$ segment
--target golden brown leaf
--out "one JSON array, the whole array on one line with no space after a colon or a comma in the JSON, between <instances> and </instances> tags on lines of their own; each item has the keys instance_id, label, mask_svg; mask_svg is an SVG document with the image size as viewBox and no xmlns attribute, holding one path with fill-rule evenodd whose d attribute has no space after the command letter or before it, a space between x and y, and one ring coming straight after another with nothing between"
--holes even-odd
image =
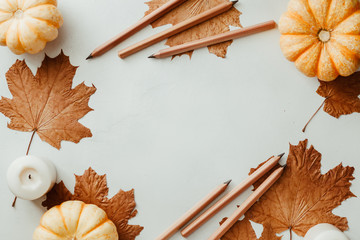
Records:
<instances>
[{"instance_id":1,"label":"golden brown leaf","mask_svg":"<svg viewBox=\"0 0 360 240\"><path fill-rule=\"evenodd\" d=\"M74 190L74 194L71 194L62 182L56 184L52 190L46 195L46 200L41 204L48 209L69 200L79 200L89 204L94 204L103 209L108 215L109 219L113 221L117 228L119 237L119 240L134 240L140 233L143 229L143 227L136 225L129 225L127 221L136 216L137 212L135 209L136 205L134 197L134 190L126 191L127 192L121 190L114 196L110 200L108 197L108 190L106 178L106 175L98 175L91 167L81 176L75 175L76 178L76 182Z\"/></svg>"},{"instance_id":2,"label":"golden brown leaf","mask_svg":"<svg viewBox=\"0 0 360 240\"><path fill-rule=\"evenodd\" d=\"M360 112L360 101L359 97L360 93L360 72L357 72L347 77L339 77L335 80L330 82L325 82L319 80L320 84L319 88L317 89L317 93L321 96L325 98L324 111L337 118L338 118L342 115L350 114L356 112Z\"/></svg>"},{"instance_id":3,"label":"golden brown leaf","mask_svg":"<svg viewBox=\"0 0 360 240\"><path fill-rule=\"evenodd\" d=\"M241 14L236 8L232 7L230 10L222 14L171 37L166 41L166 45L171 46L179 45L191 41L211 36L230 31L229 26L241 27L239 18ZM214 7L223 2L229 1L227 0L188 0L158 20L152 23L153 28L169 24L176 25L176 24L201 13ZM232 41L229 41L214 45L208 47L209 51L220 57L224 58L227 51L227 47L231 45ZM152 0L145 3L149 6L149 10L144 14L146 15L150 13L168 1L169 0ZM191 57L192 51L187 54Z\"/></svg>"},{"instance_id":4,"label":"golden brown leaf","mask_svg":"<svg viewBox=\"0 0 360 240\"><path fill-rule=\"evenodd\" d=\"M319 223L329 223L334 225L343 231L348 229L347 218L333 215L332 210L340 205L342 201L355 196L350 190L351 182L353 178L354 167L344 167L340 164L325 174L321 174L321 154L312 146L307 150L307 140L300 142L298 146L290 145L290 152L287 161L287 166L282 176L260 199L246 214L249 219L255 222L270 226L276 233L280 233L286 230L294 231L298 236L304 236L308 229Z\"/></svg>"},{"instance_id":5,"label":"golden brown leaf","mask_svg":"<svg viewBox=\"0 0 360 240\"><path fill-rule=\"evenodd\" d=\"M264 227L261 237L260 236L259 240L281 240L282 238L282 236L277 236L276 233L269 224L266 224Z\"/></svg>"},{"instance_id":6,"label":"golden brown leaf","mask_svg":"<svg viewBox=\"0 0 360 240\"><path fill-rule=\"evenodd\" d=\"M221 239L222 240L280 240L283 238L280 236L276 236L276 234L273 230L270 225L265 225L261 236L259 239L257 238L254 230L248 218L246 217L242 220L238 220L224 235ZM219 223L221 224L227 219L225 218Z\"/></svg>"},{"instance_id":7,"label":"golden brown leaf","mask_svg":"<svg viewBox=\"0 0 360 240\"><path fill-rule=\"evenodd\" d=\"M71 65L68 57L61 52L56 58L50 58L46 56L35 77L24 61L17 61L9 70L6 74L7 83L13 99L2 97L0 101L0 111L11 120L8 126L10 129L27 132L31 132L36 131L40 138L60 150L62 140L71 141L77 143L83 138L92 136L91 131L77 121L92 110L88 105L89 97L96 92L95 86L87 87L83 82L72 90L72 81L77 68Z\"/></svg>"}]
</instances>

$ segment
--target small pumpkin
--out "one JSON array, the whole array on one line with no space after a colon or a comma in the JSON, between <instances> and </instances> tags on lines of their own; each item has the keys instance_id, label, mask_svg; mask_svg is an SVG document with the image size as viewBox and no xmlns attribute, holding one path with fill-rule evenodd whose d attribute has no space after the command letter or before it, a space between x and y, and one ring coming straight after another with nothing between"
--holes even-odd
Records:
<instances>
[{"instance_id":1,"label":"small pumpkin","mask_svg":"<svg viewBox=\"0 0 360 240\"><path fill-rule=\"evenodd\" d=\"M45 213L41 219L40 224L36 229L33 235L33 240L118 240L118 235L115 224L109 219L104 211L95 205L90 204L86 204L80 201L67 201L58 206L53 207Z\"/></svg>"},{"instance_id":2,"label":"small pumpkin","mask_svg":"<svg viewBox=\"0 0 360 240\"><path fill-rule=\"evenodd\" d=\"M10 50L16 54L22 54L26 52L29 53L34 54L39 52L45 48L47 42L51 41L57 38L58 34L58 28L60 28L63 23L63 19L57 8L57 0L0 0L0 45L4 46L8 46Z\"/></svg>"},{"instance_id":3,"label":"small pumpkin","mask_svg":"<svg viewBox=\"0 0 360 240\"><path fill-rule=\"evenodd\" d=\"M320 80L327 81L331 81L337 78L337 76L348 76L355 72L358 68L360 63L360 6L358 0L290 0L287 11L282 16L279 23L279 29L281 34L280 45L283 53L288 60L295 62L296 67L307 76L312 77L317 76Z\"/></svg>"}]
</instances>

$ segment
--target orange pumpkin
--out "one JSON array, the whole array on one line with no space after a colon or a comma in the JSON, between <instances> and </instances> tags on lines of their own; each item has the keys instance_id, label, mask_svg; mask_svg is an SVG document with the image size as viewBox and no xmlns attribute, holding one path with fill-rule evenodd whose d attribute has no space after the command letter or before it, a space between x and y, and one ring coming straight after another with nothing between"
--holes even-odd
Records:
<instances>
[{"instance_id":1,"label":"orange pumpkin","mask_svg":"<svg viewBox=\"0 0 360 240\"><path fill-rule=\"evenodd\" d=\"M289 60L295 62L296 67L307 76L312 77L317 76L320 80L327 81L331 81L337 78L337 76L349 76L357 70L360 64L360 6L358 0L290 0L287 11L282 16L279 23L279 29L281 34L280 45L284 55Z\"/></svg>"}]
</instances>

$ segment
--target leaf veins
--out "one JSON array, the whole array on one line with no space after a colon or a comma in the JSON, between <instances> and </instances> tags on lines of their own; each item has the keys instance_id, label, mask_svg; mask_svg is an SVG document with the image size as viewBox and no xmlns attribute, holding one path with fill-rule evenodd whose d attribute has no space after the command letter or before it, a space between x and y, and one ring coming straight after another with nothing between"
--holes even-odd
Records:
<instances>
[{"instance_id":1,"label":"leaf veins","mask_svg":"<svg viewBox=\"0 0 360 240\"><path fill-rule=\"evenodd\" d=\"M9 128L14 130L26 132L36 132L42 140L60 150L62 140L71 141L77 143L83 138L92 136L91 131L77 121L92 110L88 105L90 97L96 90L95 86L87 87L83 82L72 89L72 83L77 67L72 66L68 57L62 52L55 58L51 58L46 56L35 76L34 76L29 68L24 61L17 60L6 74L7 83L13 99L2 97L0 101L0 112L10 119Z\"/></svg>"},{"instance_id":2,"label":"leaf veins","mask_svg":"<svg viewBox=\"0 0 360 240\"><path fill-rule=\"evenodd\" d=\"M270 226L276 233L280 233L286 230L294 231L298 236L304 236L307 231L313 226L319 223L329 223L344 231L348 229L347 219L344 217L339 217L332 213L333 209L341 205L342 201L355 196L350 190L351 182L354 178L353 175L354 171L354 167L345 167L340 164L326 173L321 175L321 154L312 147L307 148L308 141L304 140L297 145L290 145L290 152L287 161L287 166L282 176L260 199L246 214L249 219L257 223ZM256 187L265 179L260 179L254 186Z\"/></svg>"}]
</instances>

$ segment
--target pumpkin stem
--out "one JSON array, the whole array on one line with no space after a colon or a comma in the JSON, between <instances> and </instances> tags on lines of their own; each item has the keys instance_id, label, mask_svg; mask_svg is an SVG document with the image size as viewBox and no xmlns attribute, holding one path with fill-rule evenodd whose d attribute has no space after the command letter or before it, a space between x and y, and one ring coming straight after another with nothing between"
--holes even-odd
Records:
<instances>
[{"instance_id":1,"label":"pumpkin stem","mask_svg":"<svg viewBox=\"0 0 360 240\"><path fill-rule=\"evenodd\" d=\"M302 130L302 132L305 132L308 125L315 116L320 110L323 106L324 105L326 100L328 99L326 97L320 106L316 111L311 117L306 124Z\"/></svg>"},{"instance_id":2,"label":"pumpkin stem","mask_svg":"<svg viewBox=\"0 0 360 240\"><path fill-rule=\"evenodd\" d=\"M325 29L320 29L318 33L318 36L319 40L323 42L324 43L328 42L329 41L330 41L331 36L331 32Z\"/></svg>"}]
</instances>

